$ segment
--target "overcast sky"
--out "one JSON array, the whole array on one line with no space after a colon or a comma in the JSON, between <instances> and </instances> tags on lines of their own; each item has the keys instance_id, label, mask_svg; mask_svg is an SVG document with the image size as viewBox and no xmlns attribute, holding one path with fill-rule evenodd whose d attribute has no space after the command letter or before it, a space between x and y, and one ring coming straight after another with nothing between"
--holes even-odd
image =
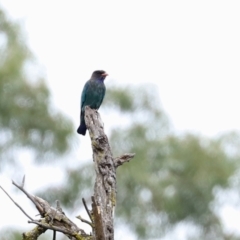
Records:
<instances>
[{"instance_id":1,"label":"overcast sky","mask_svg":"<svg viewBox=\"0 0 240 240\"><path fill-rule=\"evenodd\" d=\"M142 83L157 84L163 107L170 117L176 130L191 130L208 135L214 135L226 130L239 129L240 117L239 108L240 96L239 92L240 70L240 1L204 1L159 1L155 0L147 1L60 1L2 0L2 5L12 17L19 20L22 24L30 46L41 66L53 94L53 100L55 104L69 115L77 126L80 93L84 82L88 80L93 70L98 69L105 69L110 75L106 83Z\"/></svg>"},{"instance_id":2,"label":"overcast sky","mask_svg":"<svg viewBox=\"0 0 240 240\"><path fill-rule=\"evenodd\" d=\"M126 83L138 84L143 83L154 84L158 87L161 101L175 128L180 131L191 130L205 135L212 136L224 131L235 130L240 130L240 115L239 111L240 95L240 1L203 0L199 1L162 1L156 0L146 1L82 1L78 0L62 1L2 0L1 4L10 16L20 22L27 37L28 44L34 53L53 95L53 103L68 115L73 121L77 127L79 119L79 103L80 95L83 85L89 78L94 69L105 69L109 74L105 84Z\"/></svg>"}]
</instances>

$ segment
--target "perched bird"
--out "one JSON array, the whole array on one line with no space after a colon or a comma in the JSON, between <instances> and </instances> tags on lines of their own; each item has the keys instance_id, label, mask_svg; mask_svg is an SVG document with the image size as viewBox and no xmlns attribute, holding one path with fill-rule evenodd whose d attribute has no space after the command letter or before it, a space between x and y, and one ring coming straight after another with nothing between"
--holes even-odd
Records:
<instances>
[{"instance_id":1,"label":"perched bird","mask_svg":"<svg viewBox=\"0 0 240 240\"><path fill-rule=\"evenodd\" d=\"M108 75L105 71L101 70L97 70L92 73L92 74L91 78L85 84L82 92L81 99L81 104L80 121L80 125L77 130L78 133L84 135L86 134L86 130L87 130L84 117L85 113L85 106L88 106L93 109L99 109L99 108L102 103L103 99L105 95L106 88L105 87L104 81L107 75Z\"/></svg>"}]
</instances>

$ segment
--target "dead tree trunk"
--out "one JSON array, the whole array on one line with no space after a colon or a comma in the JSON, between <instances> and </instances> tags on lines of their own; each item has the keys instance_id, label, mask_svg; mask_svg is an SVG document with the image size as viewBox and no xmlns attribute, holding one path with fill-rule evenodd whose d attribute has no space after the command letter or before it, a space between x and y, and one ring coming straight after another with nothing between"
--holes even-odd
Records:
<instances>
[{"instance_id":1,"label":"dead tree trunk","mask_svg":"<svg viewBox=\"0 0 240 240\"><path fill-rule=\"evenodd\" d=\"M85 120L91 140L92 145L94 166L96 175L94 189L94 194L92 197L92 209L89 210L84 199L83 202L85 208L89 216L90 221L84 219L79 216L77 218L92 226L92 234L87 234L69 219L61 209L59 201L56 200L57 204L56 208L52 207L47 201L36 196L29 194L24 188L24 178L21 185L19 185L14 182L12 183L23 192L34 204L40 214L41 218L37 220L35 220L26 213L21 206L17 204L1 186L0 187L23 213L30 219L29 222L38 225L30 231L23 234L23 240L35 240L48 229L53 230L53 239L55 240L56 236L56 232L60 232L66 235L70 240L114 240L114 208L116 204L116 171L117 167L131 160L135 155L128 153L116 158L113 158L108 139L103 130L103 124L97 111L87 107L85 109Z\"/></svg>"},{"instance_id":2,"label":"dead tree trunk","mask_svg":"<svg viewBox=\"0 0 240 240\"><path fill-rule=\"evenodd\" d=\"M113 214L116 203L116 170L118 166L128 161L133 158L134 154L126 154L114 160L107 137L105 134L103 128L103 124L97 111L87 107L85 109L85 120L89 133L91 139L93 154L93 159L95 167L96 177L94 189L94 197L92 197L92 210L94 218L94 224L93 235L96 240L114 240L114 218Z\"/></svg>"},{"instance_id":3,"label":"dead tree trunk","mask_svg":"<svg viewBox=\"0 0 240 240\"><path fill-rule=\"evenodd\" d=\"M113 240L114 238L113 213L116 202L116 169L114 165L114 161L109 144L108 139L103 130L102 124L98 112L86 106L85 113L85 118L86 124L88 128L92 144L94 166L95 166L96 177L94 189L94 197L92 197L92 208L94 219L94 228L93 235L96 240L105 239L109 240Z\"/></svg>"}]
</instances>

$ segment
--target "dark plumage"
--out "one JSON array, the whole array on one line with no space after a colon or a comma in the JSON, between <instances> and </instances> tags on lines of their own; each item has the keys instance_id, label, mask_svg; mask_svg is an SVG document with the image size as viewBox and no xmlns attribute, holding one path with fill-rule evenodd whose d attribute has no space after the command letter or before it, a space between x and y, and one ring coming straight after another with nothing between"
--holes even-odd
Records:
<instances>
[{"instance_id":1,"label":"dark plumage","mask_svg":"<svg viewBox=\"0 0 240 240\"><path fill-rule=\"evenodd\" d=\"M106 89L104 84L104 80L108 74L104 71L102 70L98 70L93 72L91 78L85 84L82 92L81 99L81 106L80 121L80 125L77 130L78 133L84 135L86 134L86 130L87 130L84 117L85 111L85 106L88 106L93 109L99 109L104 98Z\"/></svg>"}]
</instances>

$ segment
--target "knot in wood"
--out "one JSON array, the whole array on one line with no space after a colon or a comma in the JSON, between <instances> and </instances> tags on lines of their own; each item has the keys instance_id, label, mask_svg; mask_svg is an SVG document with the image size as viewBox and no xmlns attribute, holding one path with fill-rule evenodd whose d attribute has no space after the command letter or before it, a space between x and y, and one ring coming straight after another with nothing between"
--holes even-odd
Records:
<instances>
[{"instance_id":1,"label":"knot in wood","mask_svg":"<svg viewBox=\"0 0 240 240\"><path fill-rule=\"evenodd\" d=\"M107 142L106 138L103 134L102 136L97 136L99 137L95 138L95 142L96 141L101 145L105 145Z\"/></svg>"},{"instance_id":2,"label":"knot in wood","mask_svg":"<svg viewBox=\"0 0 240 240\"><path fill-rule=\"evenodd\" d=\"M108 184L112 186L115 181L114 177L113 176L109 176L107 179Z\"/></svg>"},{"instance_id":3,"label":"knot in wood","mask_svg":"<svg viewBox=\"0 0 240 240\"><path fill-rule=\"evenodd\" d=\"M99 136L95 138L92 142L92 144L95 150L100 151L104 151L106 144L106 140L104 136Z\"/></svg>"},{"instance_id":4,"label":"knot in wood","mask_svg":"<svg viewBox=\"0 0 240 240\"><path fill-rule=\"evenodd\" d=\"M104 161L99 164L99 169L102 175L106 175L112 171L110 170L114 169L112 168L112 164L111 164L106 161Z\"/></svg>"}]
</instances>

